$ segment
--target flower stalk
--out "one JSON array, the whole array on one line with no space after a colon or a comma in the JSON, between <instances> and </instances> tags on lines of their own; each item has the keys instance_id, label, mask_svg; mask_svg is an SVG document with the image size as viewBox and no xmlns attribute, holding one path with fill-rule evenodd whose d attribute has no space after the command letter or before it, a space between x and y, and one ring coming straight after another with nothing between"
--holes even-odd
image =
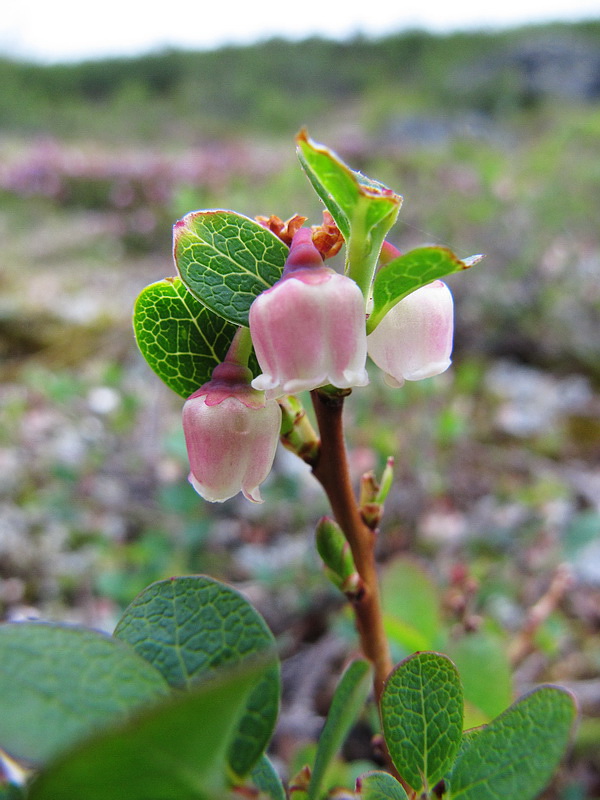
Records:
<instances>
[{"instance_id":1,"label":"flower stalk","mask_svg":"<svg viewBox=\"0 0 600 800\"><path fill-rule=\"evenodd\" d=\"M381 601L375 557L376 534L365 523L360 513L350 476L343 427L343 396L315 389L311 394L321 438L321 446L318 460L313 467L313 474L321 484L329 500L335 519L346 537L361 581L361 590L352 600L358 630L364 655L374 664L374 686L376 698L380 698L384 683L393 666L388 643L383 624Z\"/></svg>"}]
</instances>

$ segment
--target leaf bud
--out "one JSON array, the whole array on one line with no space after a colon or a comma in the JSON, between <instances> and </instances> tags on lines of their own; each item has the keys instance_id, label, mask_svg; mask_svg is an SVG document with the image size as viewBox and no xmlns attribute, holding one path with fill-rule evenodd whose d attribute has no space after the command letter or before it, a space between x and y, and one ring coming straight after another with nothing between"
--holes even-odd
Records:
<instances>
[{"instance_id":1,"label":"leaf bud","mask_svg":"<svg viewBox=\"0 0 600 800\"><path fill-rule=\"evenodd\" d=\"M316 546L326 568L326 572L331 581L344 593L354 595L360 590L361 582L349 545L340 526L330 517L325 516L320 519L316 528Z\"/></svg>"}]
</instances>

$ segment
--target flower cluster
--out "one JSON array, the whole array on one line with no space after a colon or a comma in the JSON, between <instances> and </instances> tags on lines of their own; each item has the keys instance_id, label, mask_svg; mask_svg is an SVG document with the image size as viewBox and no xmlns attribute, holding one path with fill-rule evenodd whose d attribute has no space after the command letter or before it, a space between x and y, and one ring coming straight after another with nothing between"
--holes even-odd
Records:
<instances>
[{"instance_id":1,"label":"flower cluster","mask_svg":"<svg viewBox=\"0 0 600 800\"><path fill-rule=\"evenodd\" d=\"M420 380L443 372L450 364L453 330L453 300L447 285L438 280L411 293L392 307L369 337L366 333L365 299L355 281L326 267L307 227L295 232L281 279L255 299L249 313L250 336L262 373L253 380L250 370L232 357L215 369L211 380L189 398L183 409L183 424L191 467L190 482L206 500L223 501L242 491L249 500L260 502L259 486L271 470L280 431L281 413L277 398L330 384L341 390L368 384L366 366L367 354L385 374L388 384L399 387L406 380Z\"/></svg>"}]
</instances>

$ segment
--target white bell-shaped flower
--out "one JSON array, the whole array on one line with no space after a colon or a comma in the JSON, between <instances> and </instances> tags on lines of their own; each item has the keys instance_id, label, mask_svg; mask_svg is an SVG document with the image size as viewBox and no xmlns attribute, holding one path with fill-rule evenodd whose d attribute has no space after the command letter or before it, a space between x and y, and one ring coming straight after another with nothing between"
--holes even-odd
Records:
<instances>
[{"instance_id":1,"label":"white bell-shaped flower","mask_svg":"<svg viewBox=\"0 0 600 800\"><path fill-rule=\"evenodd\" d=\"M188 398L183 408L183 427L191 471L189 475L190 483L203 498L212 502L222 502L242 491L245 497L254 502L262 502L259 487L271 470L279 437L281 422L281 410L275 400L266 399L264 393L254 390L250 385L251 374L249 370L236 364L225 362L214 369L212 379Z\"/></svg>"},{"instance_id":2,"label":"white bell-shaped flower","mask_svg":"<svg viewBox=\"0 0 600 800\"><path fill-rule=\"evenodd\" d=\"M388 384L395 387L401 386L406 381L416 381L437 375L445 371L450 365L453 340L453 296L446 284L439 280L418 289L401 300L389 310L376 328L367 338L368 355L386 375L385 379Z\"/></svg>"},{"instance_id":3,"label":"white bell-shaped flower","mask_svg":"<svg viewBox=\"0 0 600 800\"><path fill-rule=\"evenodd\" d=\"M256 356L263 373L251 382L255 388L267 391L271 397L313 389L328 383L343 389L367 384L365 313L364 300L358 285L351 279L324 266L321 256L312 243L310 229L302 228L294 236L282 278L273 286L258 296L250 308L249 325Z\"/></svg>"}]
</instances>

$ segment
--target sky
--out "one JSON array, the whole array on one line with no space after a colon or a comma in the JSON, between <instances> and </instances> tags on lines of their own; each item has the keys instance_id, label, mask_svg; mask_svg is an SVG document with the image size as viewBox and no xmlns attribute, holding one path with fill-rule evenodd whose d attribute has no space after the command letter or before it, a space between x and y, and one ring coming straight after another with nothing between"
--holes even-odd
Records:
<instances>
[{"instance_id":1,"label":"sky","mask_svg":"<svg viewBox=\"0 0 600 800\"><path fill-rule=\"evenodd\" d=\"M47 63L135 55L167 48L206 49L232 43L250 43L263 40L276 35L296 39L315 34L341 39L358 33L368 36L379 36L415 27L441 32L473 28L507 27L531 22L562 21L600 18L600 0L504 0L494 3L480 3L475 0L437 0L408 4L394 0L287 0L277 3L272 0L198 0L178 3L155 0L100 0L94 3L71 0L3 0L0 15L0 54Z\"/></svg>"}]
</instances>

